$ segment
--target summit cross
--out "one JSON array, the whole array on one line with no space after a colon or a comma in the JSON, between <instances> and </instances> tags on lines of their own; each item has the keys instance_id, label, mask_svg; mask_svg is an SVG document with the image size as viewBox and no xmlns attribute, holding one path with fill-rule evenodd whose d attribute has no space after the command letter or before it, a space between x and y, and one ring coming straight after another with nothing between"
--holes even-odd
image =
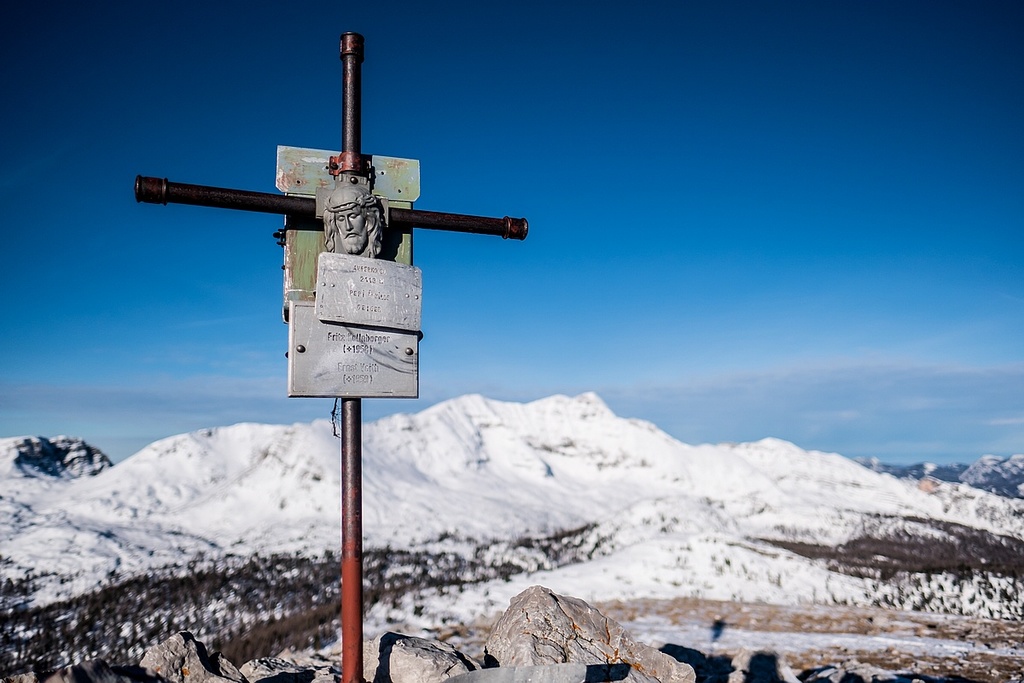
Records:
<instances>
[{"instance_id":1,"label":"summit cross","mask_svg":"<svg viewBox=\"0 0 1024 683\"><path fill-rule=\"evenodd\" d=\"M342 683L363 683L363 586L361 436L361 399L375 397L418 398L418 350L422 288L420 270L412 265L412 231L414 227L495 235L507 239L526 239L528 222L520 218L494 218L415 210L411 205L419 196L419 161L362 154L361 145L361 67L364 57L364 39L358 33L343 33L339 44L343 68L341 153L279 146L276 185L283 195L170 182L161 178L137 176L135 186L136 201L151 203L177 203L285 214L285 226L275 235L285 250L284 319L289 326L288 365L288 396L293 397L333 397L341 400L342 432L342 513L341 606Z\"/></svg>"}]
</instances>

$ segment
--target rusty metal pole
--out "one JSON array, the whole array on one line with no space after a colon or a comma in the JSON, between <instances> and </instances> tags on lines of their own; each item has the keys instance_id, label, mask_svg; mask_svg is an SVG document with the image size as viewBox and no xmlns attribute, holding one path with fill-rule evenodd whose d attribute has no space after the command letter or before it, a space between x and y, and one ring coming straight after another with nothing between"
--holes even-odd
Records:
<instances>
[{"instance_id":1,"label":"rusty metal pole","mask_svg":"<svg viewBox=\"0 0 1024 683\"><path fill-rule=\"evenodd\" d=\"M361 65L364 55L364 44L363 37L356 33L346 33L341 36L340 56L343 63L342 146L342 154L361 155Z\"/></svg>"},{"instance_id":2,"label":"rusty metal pole","mask_svg":"<svg viewBox=\"0 0 1024 683\"><path fill-rule=\"evenodd\" d=\"M340 54L343 63L342 140L342 150L340 155L331 159L330 172L337 178L344 173L367 177L369 173L361 154L361 64L363 60L363 37L355 33L346 33L341 36Z\"/></svg>"},{"instance_id":3,"label":"rusty metal pole","mask_svg":"<svg viewBox=\"0 0 1024 683\"><path fill-rule=\"evenodd\" d=\"M361 464L361 398L343 398L342 403L342 535L341 585L342 683L363 683L363 598ZM343 65L342 151L335 169L331 169L340 183L341 172L366 175L361 157L361 125L360 121L361 93L360 65L363 59L363 36L353 33L346 33L341 36L340 55Z\"/></svg>"},{"instance_id":4,"label":"rusty metal pole","mask_svg":"<svg viewBox=\"0 0 1024 683\"><path fill-rule=\"evenodd\" d=\"M342 536L341 591L342 669L342 683L363 683L362 643L363 639L362 532L361 463L361 399L355 398L342 399Z\"/></svg>"}]
</instances>

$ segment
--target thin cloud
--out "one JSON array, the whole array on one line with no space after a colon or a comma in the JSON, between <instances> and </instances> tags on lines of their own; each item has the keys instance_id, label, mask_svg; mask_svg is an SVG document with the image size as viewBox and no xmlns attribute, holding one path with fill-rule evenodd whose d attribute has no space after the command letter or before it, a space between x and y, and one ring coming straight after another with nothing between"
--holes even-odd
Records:
<instances>
[{"instance_id":1,"label":"thin cloud","mask_svg":"<svg viewBox=\"0 0 1024 683\"><path fill-rule=\"evenodd\" d=\"M990 420L986 423L992 426L1005 426L1024 425L1024 416L1019 417L999 418Z\"/></svg>"},{"instance_id":2,"label":"thin cloud","mask_svg":"<svg viewBox=\"0 0 1024 683\"><path fill-rule=\"evenodd\" d=\"M493 399L525 401L556 393L575 394L595 389L619 415L648 420L686 443L756 440L774 435L804 447L841 453L848 456L874 456L890 462L930 461L971 461L986 453L1008 455L1024 451L1024 364L980 368L848 362L840 364L683 378L672 384L637 386L537 386L535 392L438 376L428 370L421 379L426 390L420 400L366 400L363 419L372 420L394 412L415 412L441 400L466 393L480 393ZM117 459L131 453L120 451L132 444L135 449L158 438L198 429L242 422L290 423L330 417L332 399L287 399L281 375L240 378L221 375L179 378L163 376L123 385L57 385L0 383L0 435L53 434L45 425L61 424L61 432L93 440Z\"/></svg>"},{"instance_id":3,"label":"thin cloud","mask_svg":"<svg viewBox=\"0 0 1024 683\"><path fill-rule=\"evenodd\" d=\"M778 370L694 378L676 384L627 389L607 388L602 392L609 404L620 413L648 418L681 440L691 442L753 440L768 436L784 438L804 447L838 452L850 456L873 456L896 462L924 459L971 461L984 453L1015 452L1024 449L1024 421L1016 417L1024 408L1024 364L981 368L874 364ZM992 419L992 414L1009 413L1012 417Z\"/></svg>"},{"instance_id":4,"label":"thin cloud","mask_svg":"<svg viewBox=\"0 0 1024 683\"><path fill-rule=\"evenodd\" d=\"M286 399L283 379L276 377L241 378L222 376L203 376L178 379L166 377L152 378L147 382L129 385L69 385L0 383L0 436L32 435L55 436L49 425L60 424L61 433L85 438L117 461L159 438L204 428L221 426L241 422L282 423L305 422L330 416L329 400Z\"/></svg>"}]
</instances>

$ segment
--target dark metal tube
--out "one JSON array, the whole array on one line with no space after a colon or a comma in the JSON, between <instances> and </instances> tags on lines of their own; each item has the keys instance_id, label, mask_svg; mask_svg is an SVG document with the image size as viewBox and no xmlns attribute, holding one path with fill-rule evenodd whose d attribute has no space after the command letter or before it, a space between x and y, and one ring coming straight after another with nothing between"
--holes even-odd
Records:
<instances>
[{"instance_id":1,"label":"dark metal tube","mask_svg":"<svg viewBox=\"0 0 1024 683\"><path fill-rule=\"evenodd\" d=\"M363 634L363 553L361 475L361 399L355 398L342 399L342 551L341 566L341 614L342 648L342 683L363 683L363 658L362 654Z\"/></svg>"},{"instance_id":2,"label":"dark metal tube","mask_svg":"<svg viewBox=\"0 0 1024 683\"><path fill-rule=\"evenodd\" d=\"M344 33L341 37L340 56L343 63L342 139L342 153L361 154L361 66L364 56L364 41L362 35L355 33Z\"/></svg>"},{"instance_id":3,"label":"dark metal tube","mask_svg":"<svg viewBox=\"0 0 1024 683\"><path fill-rule=\"evenodd\" d=\"M138 202L162 204L174 203L279 214L316 216L315 199L310 198L171 182L164 178L144 177L140 175L135 178L135 197Z\"/></svg>"},{"instance_id":4,"label":"dark metal tube","mask_svg":"<svg viewBox=\"0 0 1024 683\"><path fill-rule=\"evenodd\" d=\"M175 203L300 216L314 217L316 213L315 199L308 197L291 196L171 182L162 178L137 176L135 184L135 195L138 202L162 204ZM390 224L394 226L414 227L500 236L504 238L522 240L526 238L528 231L528 221L523 218L496 218L398 208L389 209Z\"/></svg>"},{"instance_id":5,"label":"dark metal tube","mask_svg":"<svg viewBox=\"0 0 1024 683\"><path fill-rule=\"evenodd\" d=\"M389 223L395 225L407 225L415 227L501 236L506 239L524 240L528 232L528 221L524 218L495 218L398 208L389 208Z\"/></svg>"}]
</instances>

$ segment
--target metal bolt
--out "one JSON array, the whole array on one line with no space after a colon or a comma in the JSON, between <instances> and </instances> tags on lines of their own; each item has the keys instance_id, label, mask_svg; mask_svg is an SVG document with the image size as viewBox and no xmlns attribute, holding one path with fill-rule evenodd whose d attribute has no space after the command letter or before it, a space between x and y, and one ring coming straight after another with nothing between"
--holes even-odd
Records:
<instances>
[{"instance_id":1,"label":"metal bolt","mask_svg":"<svg viewBox=\"0 0 1024 683\"><path fill-rule=\"evenodd\" d=\"M306 349L304 345L299 345L296 347L296 351L300 353L305 353Z\"/></svg>"},{"instance_id":2,"label":"metal bolt","mask_svg":"<svg viewBox=\"0 0 1024 683\"><path fill-rule=\"evenodd\" d=\"M410 356L413 355L414 351L411 347L407 347L405 350L406 355Z\"/></svg>"}]
</instances>

